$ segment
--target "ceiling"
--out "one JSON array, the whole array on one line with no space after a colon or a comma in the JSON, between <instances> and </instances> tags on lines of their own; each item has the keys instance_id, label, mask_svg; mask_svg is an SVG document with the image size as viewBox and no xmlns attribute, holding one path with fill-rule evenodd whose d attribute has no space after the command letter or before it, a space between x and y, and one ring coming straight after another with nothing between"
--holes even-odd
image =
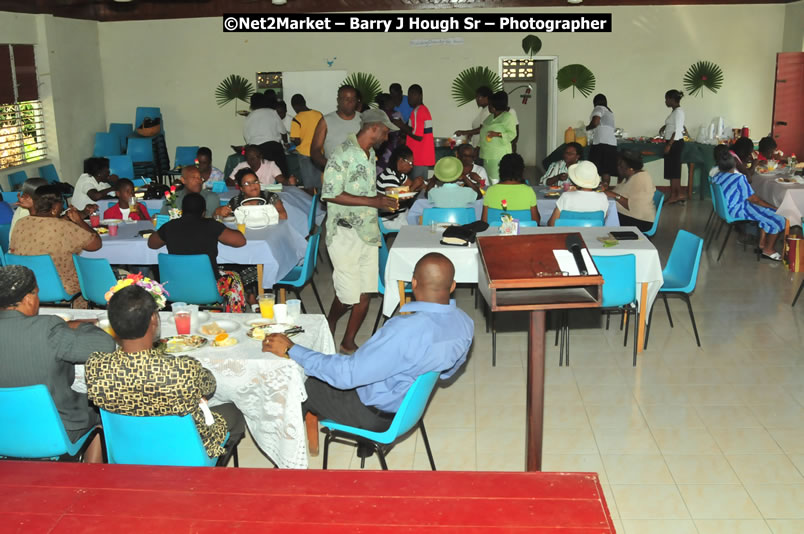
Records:
<instances>
[{"instance_id":1,"label":"ceiling","mask_svg":"<svg viewBox=\"0 0 804 534\"><path fill-rule=\"evenodd\" d=\"M275 6L268 0L134 0L127 2L108 0L0 0L0 11L53 14L57 16L105 21L159 19L221 16L225 13L308 13L362 11L401 11L415 9L509 8L562 6L572 9L566 0L315 0L287 0L287 5ZM622 5L667 5L734 4L778 4L789 3L796 0L584 0L582 5L588 7L606 7Z\"/></svg>"}]
</instances>

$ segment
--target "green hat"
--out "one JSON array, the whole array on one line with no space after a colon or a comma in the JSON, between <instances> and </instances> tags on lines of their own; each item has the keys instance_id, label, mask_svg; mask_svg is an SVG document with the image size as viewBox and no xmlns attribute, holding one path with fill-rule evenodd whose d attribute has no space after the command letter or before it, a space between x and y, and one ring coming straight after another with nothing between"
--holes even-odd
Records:
<instances>
[{"instance_id":1,"label":"green hat","mask_svg":"<svg viewBox=\"0 0 804 534\"><path fill-rule=\"evenodd\" d=\"M457 158L453 156L448 156L440 159L436 164L434 170L435 177L442 182L449 183L454 182L462 175L463 169L463 163Z\"/></svg>"}]
</instances>

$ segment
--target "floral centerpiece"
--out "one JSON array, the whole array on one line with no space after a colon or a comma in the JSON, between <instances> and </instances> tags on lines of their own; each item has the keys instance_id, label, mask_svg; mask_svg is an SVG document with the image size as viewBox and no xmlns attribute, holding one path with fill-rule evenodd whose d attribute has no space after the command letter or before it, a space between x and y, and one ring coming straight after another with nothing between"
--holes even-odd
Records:
<instances>
[{"instance_id":1,"label":"floral centerpiece","mask_svg":"<svg viewBox=\"0 0 804 534\"><path fill-rule=\"evenodd\" d=\"M518 235L519 220L514 218L508 211L508 204L506 198L501 201L503 212L500 217L501 219L501 224L499 228L499 233L502 235Z\"/></svg>"},{"instance_id":2,"label":"floral centerpiece","mask_svg":"<svg viewBox=\"0 0 804 534\"><path fill-rule=\"evenodd\" d=\"M169 296L169 294L161 284L149 278L145 277L140 273L135 274L130 274L124 279L118 281L105 295L107 303L115 293L124 288L132 285L136 285L146 290L155 300L159 309L163 309L166 304L166 295Z\"/></svg>"},{"instance_id":3,"label":"floral centerpiece","mask_svg":"<svg viewBox=\"0 0 804 534\"><path fill-rule=\"evenodd\" d=\"M181 210L177 204L176 185L171 185L169 190L165 191L165 202L169 208L169 214L171 219L175 219L181 216Z\"/></svg>"}]
</instances>

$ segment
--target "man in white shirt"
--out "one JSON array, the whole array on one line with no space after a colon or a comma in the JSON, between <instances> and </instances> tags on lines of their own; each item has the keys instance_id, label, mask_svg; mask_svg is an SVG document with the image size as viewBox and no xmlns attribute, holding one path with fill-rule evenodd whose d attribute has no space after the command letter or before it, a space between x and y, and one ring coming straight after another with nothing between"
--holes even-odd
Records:
<instances>
[{"instance_id":1,"label":"man in white shirt","mask_svg":"<svg viewBox=\"0 0 804 534\"><path fill-rule=\"evenodd\" d=\"M243 133L244 138L247 144L252 145L259 145L272 141L281 143L283 136L287 136L287 131L281 118L277 111L268 107L268 99L262 93L254 93L251 98L251 106L252 110L244 122Z\"/></svg>"},{"instance_id":2,"label":"man in white shirt","mask_svg":"<svg viewBox=\"0 0 804 534\"><path fill-rule=\"evenodd\" d=\"M107 158L92 157L84 160L84 173L80 176L75 185L71 203L77 210L82 211L87 215L87 209L93 211L98 208L96 202L102 199L113 198L112 193L116 191L117 175L110 174L109 162Z\"/></svg>"},{"instance_id":3,"label":"man in white shirt","mask_svg":"<svg viewBox=\"0 0 804 534\"><path fill-rule=\"evenodd\" d=\"M484 167L474 163L475 149L471 144L463 144L457 147L455 155L459 159L463 165L463 171L462 178L465 184L477 191L487 188L490 185L488 176Z\"/></svg>"}]
</instances>

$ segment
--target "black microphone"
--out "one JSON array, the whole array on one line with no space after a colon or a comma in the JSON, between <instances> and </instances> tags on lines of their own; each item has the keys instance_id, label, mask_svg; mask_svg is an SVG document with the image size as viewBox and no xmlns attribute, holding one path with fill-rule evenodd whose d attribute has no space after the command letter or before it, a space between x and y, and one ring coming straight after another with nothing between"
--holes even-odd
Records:
<instances>
[{"instance_id":1,"label":"black microphone","mask_svg":"<svg viewBox=\"0 0 804 534\"><path fill-rule=\"evenodd\" d=\"M578 268L580 275L587 275L588 273L581 251L583 247L583 244L578 234L568 234L565 243L567 248L572 254Z\"/></svg>"}]
</instances>

